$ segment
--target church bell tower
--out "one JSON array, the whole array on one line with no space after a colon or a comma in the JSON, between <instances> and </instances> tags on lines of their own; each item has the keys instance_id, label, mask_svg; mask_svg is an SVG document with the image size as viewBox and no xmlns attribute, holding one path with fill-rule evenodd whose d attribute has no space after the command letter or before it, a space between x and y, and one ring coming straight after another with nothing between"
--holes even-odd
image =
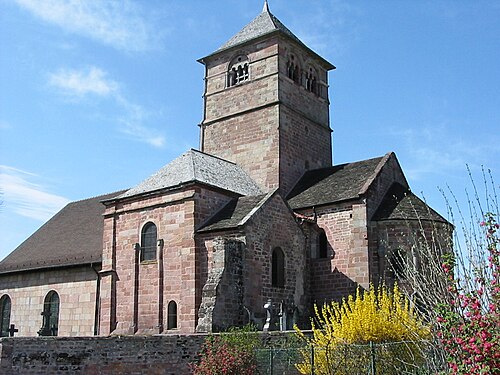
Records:
<instances>
[{"instance_id":1,"label":"church bell tower","mask_svg":"<svg viewBox=\"0 0 500 375\"><path fill-rule=\"evenodd\" d=\"M305 45L270 12L266 1L261 13L215 52L199 60L205 67L204 115L201 124L200 146L202 151L233 162L239 165L266 191L279 187L283 195L287 194L306 170L331 166L332 160L331 133L329 122L328 71L336 68Z\"/></svg>"}]
</instances>

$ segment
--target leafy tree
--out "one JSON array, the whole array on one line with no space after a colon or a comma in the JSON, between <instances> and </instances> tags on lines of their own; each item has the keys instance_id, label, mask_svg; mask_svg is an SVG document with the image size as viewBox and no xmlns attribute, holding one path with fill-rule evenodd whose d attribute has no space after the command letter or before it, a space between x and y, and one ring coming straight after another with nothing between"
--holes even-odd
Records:
<instances>
[{"instance_id":1,"label":"leafy tree","mask_svg":"<svg viewBox=\"0 0 500 375\"><path fill-rule=\"evenodd\" d=\"M315 305L315 317L312 321L312 338L308 337L296 327L297 335L309 346L302 350L303 361L296 366L301 374L312 374L312 363L314 359L314 373L320 375L353 374L366 369L358 368L363 363L362 356L370 355L366 344L377 343L405 342L397 346L385 345L377 353L377 362L383 364L383 368L378 367L382 374L399 374L398 363L408 362L417 364L424 361L416 345L416 341L428 338L430 334L430 328L422 322L412 304L403 295L396 284L391 291L383 285L379 287L371 286L368 291L358 290L355 296L350 296L340 303L334 302L324 305L321 309ZM356 350L360 345L364 346L362 350ZM314 354L311 353L312 346Z\"/></svg>"}]
</instances>

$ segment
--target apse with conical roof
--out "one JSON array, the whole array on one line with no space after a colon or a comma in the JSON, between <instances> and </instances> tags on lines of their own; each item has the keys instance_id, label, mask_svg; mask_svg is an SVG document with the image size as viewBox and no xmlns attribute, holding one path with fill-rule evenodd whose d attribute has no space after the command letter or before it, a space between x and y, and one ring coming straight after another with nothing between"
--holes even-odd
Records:
<instances>
[{"instance_id":1,"label":"apse with conical roof","mask_svg":"<svg viewBox=\"0 0 500 375\"><path fill-rule=\"evenodd\" d=\"M279 188L285 195L307 170L331 166L332 161L331 132L329 120L328 71L336 68L308 47L270 11L266 1L262 12L214 52L199 60L206 67L204 101L204 112L201 127L200 150L236 163L251 176L264 191Z\"/></svg>"}]
</instances>

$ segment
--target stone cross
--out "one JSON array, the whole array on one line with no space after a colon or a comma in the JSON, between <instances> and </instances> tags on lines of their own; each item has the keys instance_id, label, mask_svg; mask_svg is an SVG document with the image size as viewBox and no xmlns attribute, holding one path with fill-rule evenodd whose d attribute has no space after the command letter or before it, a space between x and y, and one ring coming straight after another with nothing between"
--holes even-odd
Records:
<instances>
[{"instance_id":1,"label":"stone cross","mask_svg":"<svg viewBox=\"0 0 500 375\"><path fill-rule=\"evenodd\" d=\"M9 335L10 337L14 337L14 334L20 331L17 328L16 329L14 324L11 324L9 330L8 329Z\"/></svg>"}]
</instances>

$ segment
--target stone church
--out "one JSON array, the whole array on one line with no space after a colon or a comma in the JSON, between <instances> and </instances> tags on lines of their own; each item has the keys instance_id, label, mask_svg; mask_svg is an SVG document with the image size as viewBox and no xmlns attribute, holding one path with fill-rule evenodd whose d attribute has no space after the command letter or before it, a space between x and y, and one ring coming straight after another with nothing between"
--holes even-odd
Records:
<instances>
[{"instance_id":1,"label":"stone church","mask_svg":"<svg viewBox=\"0 0 500 375\"><path fill-rule=\"evenodd\" d=\"M337 300L361 287L397 276L390 260L395 256L415 257L414 250L403 237L426 236L421 226L448 229L449 223L410 191L406 178L394 153L341 165L333 165L329 108L328 75L335 67L304 44L270 12L266 2L260 14L216 51L199 60L205 67L204 108L200 131L200 150L190 149L133 188L68 204L0 263L0 311L1 335L31 336L42 335L72 336L209 332L222 330L251 321L262 327L268 302L279 311L281 329L290 328L293 323L307 322L314 303Z\"/></svg>"}]
</instances>

